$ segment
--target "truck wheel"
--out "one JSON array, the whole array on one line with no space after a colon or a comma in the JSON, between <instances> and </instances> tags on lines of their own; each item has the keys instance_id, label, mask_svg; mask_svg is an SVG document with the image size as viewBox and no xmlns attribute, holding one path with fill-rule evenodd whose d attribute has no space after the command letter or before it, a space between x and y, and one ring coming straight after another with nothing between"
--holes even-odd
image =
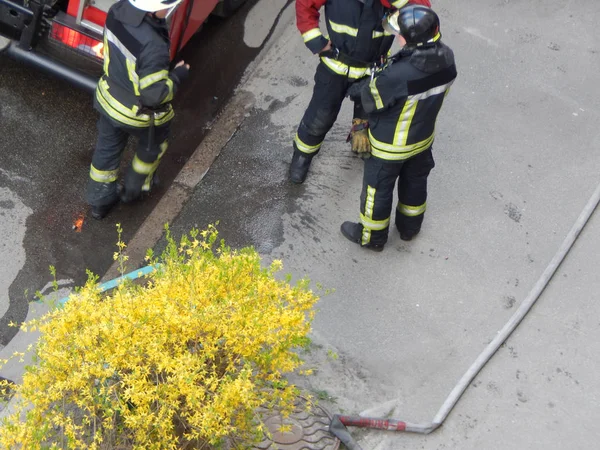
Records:
<instances>
[{"instance_id":1,"label":"truck wheel","mask_svg":"<svg viewBox=\"0 0 600 450\"><path fill-rule=\"evenodd\" d=\"M237 9L241 7L246 0L223 0L218 4L213 12L214 15L221 17L228 17L234 13Z\"/></svg>"}]
</instances>

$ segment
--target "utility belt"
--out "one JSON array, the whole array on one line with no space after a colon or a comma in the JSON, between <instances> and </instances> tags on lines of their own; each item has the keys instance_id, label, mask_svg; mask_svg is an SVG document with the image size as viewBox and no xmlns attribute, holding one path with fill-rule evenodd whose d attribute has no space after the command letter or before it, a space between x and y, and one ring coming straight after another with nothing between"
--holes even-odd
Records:
<instances>
[{"instance_id":1,"label":"utility belt","mask_svg":"<svg viewBox=\"0 0 600 450\"><path fill-rule=\"evenodd\" d=\"M325 52L320 53L320 56L327 57L338 61L350 67L361 68L371 68L375 65L379 64L379 62L368 62L357 59L350 56L342 52L336 47L332 47L332 49Z\"/></svg>"},{"instance_id":2,"label":"utility belt","mask_svg":"<svg viewBox=\"0 0 600 450\"><path fill-rule=\"evenodd\" d=\"M166 103L154 108L149 107L139 104L138 111L138 115L148 115L150 119L149 128L148 150L150 151L154 145L155 137L155 120L157 115L168 112L171 107L170 103Z\"/></svg>"}]
</instances>

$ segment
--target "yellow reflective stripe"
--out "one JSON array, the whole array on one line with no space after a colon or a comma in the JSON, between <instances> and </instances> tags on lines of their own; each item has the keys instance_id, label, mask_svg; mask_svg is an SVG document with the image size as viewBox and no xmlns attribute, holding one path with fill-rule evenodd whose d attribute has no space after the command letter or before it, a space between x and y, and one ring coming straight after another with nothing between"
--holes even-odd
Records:
<instances>
[{"instance_id":1,"label":"yellow reflective stripe","mask_svg":"<svg viewBox=\"0 0 600 450\"><path fill-rule=\"evenodd\" d=\"M152 173L155 167L155 163L147 163L143 161L139 158L137 154L136 154L133 159L132 163L132 167L135 172L142 175L148 175Z\"/></svg>"},{"instance_id":2,"label":"yellow reflective stripe","mask_svg":"<svg viewBox=\"0 0 600 450\"><path fill-rule=\"evenodd\" d=\"M421 215L425 213L426 209L426 203L423 204L418 206L411 206L400 203L399 203L397 207L398 212L406 216L413 217Z\"/></svg>"},{"instance_id":3,"label":"yellow reflective stripe","mask_svg":"<svg viewBox=\"0 0 600 450\"><path fill-rule=\"evenodd\" d=\"M314 153L319 150L322 144L320 143L316 145L312 146L306 144L300 139L298 134L296 134L294 138L294 142L299 150L303 152L304 153L310 154Z\"/></svg>"},{"instance_id":4,"label":"yellow reflective stripe","mask_svg":"<svg viewBox=\"0 0 600 450\"><path fill-rule=\"evenodd\" d=\"M366 194L364 210L364 214L361 214L361 222L363 217L370 220L372 219L376 190L374 187L367 185L367 190ZM366 245L370 242L371 234L371 229L363 225L362 239L361 237L362 245Z\"/></svg>"},{"instance_id":5,"label":"yellow reflective stripe","mask_svg":"<svg viewBox=\"0 0 600 450\"><path fill-rule=\"evenodd\" d=\"M431 146L434 140L434 133L428 138L420 142L414 144L402 146L387 144L377 140L372 134L370 129L369 131L369 139L371 146L371 154L381 159L398 161L407 159L425 150Z\"/></svg>"},{"instance_id":6,"label":"yellow reflective stripe","mask_svg":"<svg viewBox=\"0 0 600 450\"><path fill-rule=\"evenodd\" d=\"M409 0L395 0L397 1L392 1L391 5L398 9L402 8L403 7L408 4Z\"/></svg>"},{"instance_id":7,"label":"yellow reflective stripe","mask_svg":"<svg viewBox=\"0 0 600 450\"><path fill-rule=\"evenodd\" d=\"M170 107L169 111L160 114L155 117L155 125L159 126L166 123L174 118L175 114L174 115L174 110Z\"/></svg>"},{"instance_id":8,"label":"yellow reflective stripe","mask_svg":"<svg viewBox=\"0 0 600 450\"><path fill-rule=\"evenodd\" d=\"M109 75L110 55L108 40L106 34L105 34L103 39L104 43L103 51L104 61L104 72L107 76Z\"/></svg>"},{"instance_id":9,"label":"yellow reflective stripe","mask_svg":"<svg viewBox=\"0 0 600 450\"><path fill-rule=\"evenodd\" d=\"M148 122L141 122L128 116L121 113L114 105L120 105L107 92L105 93L103 92L101 87L104 80L100 80L99 88L96 91L96 98L99 103L105 112L112 118L120 123L134 127L140 128L148 126ZM110 102L105 98L105 94L111 99Z\"/></svg>"},{"instance_id":10,"label":"yellow reflective stripe","mask_svg":"<svg viewBox=\"0 0 600 450\"><path fill-rule=\"evenodd\" d=\"M138 96L140 95L139 90L139 77L136 71L136 63L128 59L125 59L128 73L129 80L131 81L135 95Z\"/></svg>"},{"instance_id":11,"label":"yellow reflective stripe","mask_svg":"<svg viewBox=\"0 0 600 450\"><path fill-rule=\"evenodd\" d=\"M144 89L159 81L163 80L168 79L169 72L166 70L162 70L146 76L139 81L139 85L140 89Z\"/></svg>"},{"instance_id":12,"label":"yellow reflective stripe","mask_svg":"<svg viewBox=\"0 0 600 450\"><path fill-rule=\"evenodd\" d=\"M148 175L145 182L144 186L148 185L148 191L150 187L149 184L152 178L151 176L157 169L161 159L166 151L168 147L168 142L166 139L159 147L160 151L159 155L155 161L151 163L147 163L141 160L136 154L132 162L132 167L135 172L139 174Z\"/></svg>"},{"instance_id":13,"label":"yellow reflective stripe","mask_svg":"<svg viewBox=\"0 0 600 450\"><path fill-rule=\"evenodd\" d=\"M333 31L340 34L345 34L356 37L358 34L358 30L357 28L353 28L348 26L336 23L330 20L329 19L329 23Z\"/></svg>"},{"instance_id":14,"label":"yellow reflective stripe","mask_svg":"<svg viewBox=\"0 0 600 450\"><path fill-rule=\"evenodd\" d=\"M360 216L360 222L363 226L368 228L373 231L379 231L384 230L388 227L390 222L390 218L382 220L374 220L369 218L362 214Z\"/></svg>"},{"instance_id":15,"label":"yellow reflective stripe","mask_svg":"<svg viewBox=\"0 0 600 450\"><path fill-rule=\"evenodd\" d=\"M142 191L146 191L147 192L151 190L151 183L155 172L159 164L161 159L166 151L168 147L168 141L164 141L160 146L160 152L157 159L153 164L152 171L148 174L142 187Z\"/></svg>"},{"instance_id":16,"label":"yellow reflective stripe","mask_svg":"<svg viewBox=\"0 0 600 450\"><path fill-rule=\"evenodd\" d=\"M104 171L96 169L92 164L90 167L90 178L95 181L101 183L109 183L114 182L118 179L118 175L119 171L118 169L108 171Z\"/></svg>"},{"instance_id":17,"label":"yellow reflective stripe","mask_svg":"<svg viewBox=\"0 0 600 450\"><path fill-rule=\"evenodd\" d=\"M381 110L384 106L384 105L379 92L376 85L377 78L374 78L370 83L369 85L371 93L375 101L376 108Z\"/></svg>"},{"instance_id":18,"label":"yellow reflective stripe","mask_svg":"<svg viewBox=\"0 0 600 450\"><path fill-rule=\"evenodd\" d=\"M406 146L411 123L417 108L418 100L413 96L409 96L406 101L402 111L399 118L395 131L394 136L394 145L401 146Z\"/></svg>"},{"instance_id":19,"label":"yellow reflective stripe","mask_svg":"<svg viewBox=\"0 0 600 450\"><path fill-rule=\"evenodd\" d=\"M169 94L167 96L163 101L162 104L167 103L173 100L174 94L174 88L173 81L169 78L167 78L166 83L167 86L169 90Z\"/></svg>"},{"instance_id":20,"label":"yellow reflective stripe","mask_svg":"<svg viewBox=\"0 0 600 450\"><path fill-rule=\"evenodd\" d=\"M431 40L434 42L437 42L441 37L441 33L438 32L435 37Z\"/></svg>"},{"instance_id":21,"label":"yellow reflective stripe","mask_svg":"<svg viewBox=\"0 0 600 450\"><path fill-rule=\"evenodd\" d=\"M373 36L372 34L373 39L382 38L380 37L388 36L392 36L392 33L386 30L382 31L373 31Z\"/></svg>"},{"instance_id":22,"label":"yellow reflective stripe","mask_svg":"<svg viewBox=\"0 0 600 450\"><path fill-rule=\"evenodd\" d=\"M125 106L115 99L109 92L109 86L105 79L101 79L96 90L96 97L99 103L110 116L117 121L124 124L139 128L149 126L150 118L148 114L137 115L138 107L134 106L130 109ZM161 125L172 119L175 115L172 108L155 116L155 125Z\"/></svg>"},{"instance_id":23,"label":"yellow reflective stripe","mask_svg":"<svg viewBox=\"0 0 600 450\"><path fill-rule=\"evenodd\" d=\"M353 79L358 79L370 74L370 68L359 68L351 67L336 60L326 57L321 57L321 61L329 68L334 72L340 75L346 76Z\"/></svg>"},{"instance_id":24,"label":"yellow reflective stripe","mask_svg":"<svg viewBox=\"0 0 600 450\"><path fill-rule=\"evenodd\" d=\"M321 36L322 36L322 33L319 28L314 28L302 34L302 37L305 43L306 43L312 40Z\"/></svg>"}]
</instances>

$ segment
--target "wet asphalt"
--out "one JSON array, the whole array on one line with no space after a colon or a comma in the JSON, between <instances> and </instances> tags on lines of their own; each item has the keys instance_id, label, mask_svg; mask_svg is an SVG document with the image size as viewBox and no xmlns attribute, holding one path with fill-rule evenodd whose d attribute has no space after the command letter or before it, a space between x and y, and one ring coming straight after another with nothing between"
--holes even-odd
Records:
<instances>
[{"instance_id":1,"label":"wet asphalt","mask_svg":"<svg viewBox=\"0 0 600 450\"><path fill-rule=\"evenodd\" d=\"M232 94L244 71L261 49L244 45L244 23L249 10L259 0L251 0L229 19L211 18L181 53L181 58L191 65L190 78L180 91L174 103L176 113L170 148L163 159L159 172L162 185L143 202L119 207L104 220L99 222L87 217L88 209L84 199L84 191L95 142L97 113L93 110L91 96L63 82L0 56L0 222L3 233L1 247L3 259L0 274L3 291L8 291L8 303L0 320L0 348L8 343L18 330L7 325L11 322L19 323L27 316L28 306L36 291L50 289L50 266L56 267L56 277L62 286L79 286L87 279L86 270L101 276L111 266L117 238L116 223L122 224L125 242L134 235L203 138L214 119ZM73 231L73 221L82 214L86 216L81 232ZM130 142L124 161L130 160L133 150Z\"/></svg>"}]
</instances>

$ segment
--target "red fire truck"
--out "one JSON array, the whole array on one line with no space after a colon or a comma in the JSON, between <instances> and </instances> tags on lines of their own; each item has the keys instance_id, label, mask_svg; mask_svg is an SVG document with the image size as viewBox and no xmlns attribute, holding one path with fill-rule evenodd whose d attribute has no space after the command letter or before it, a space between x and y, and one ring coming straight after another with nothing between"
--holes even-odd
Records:
<instances>
[{"instance_id":1,"label":"red fire truck","mask_svg":"<svg viewBox=\"0 0 600 450\"><path fill-rule=\"evenodd\" d=\"M0 54L4 53L11 57L62 78L84 89L93 90L102 71L103 51L103 29L108 9L118 0L0 0ZM235 11L246 0L184 0L170 20L171 58L175 56L198 30L211 13L225 17Z\"/></svg>"}]
</instances>

